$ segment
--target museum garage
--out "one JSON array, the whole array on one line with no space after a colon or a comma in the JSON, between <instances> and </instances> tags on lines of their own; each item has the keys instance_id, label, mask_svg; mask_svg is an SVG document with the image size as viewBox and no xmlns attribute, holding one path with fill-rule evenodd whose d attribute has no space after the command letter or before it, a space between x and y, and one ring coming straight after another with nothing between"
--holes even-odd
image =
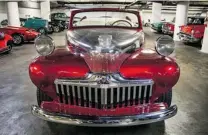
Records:
<instances>
[{"instance_id":1,"label":"museum garage","mask_svg":"<svg viewBox=\"0 0 208 135\"><path fill-rule=\"evenodd\" d=\"M208 25L208 1L174 0L163 1L129 0L35 0L28 1L13 0L2 0L0 4L0 120L0 135L208 135Z\"/></svg>"}]
</instances>

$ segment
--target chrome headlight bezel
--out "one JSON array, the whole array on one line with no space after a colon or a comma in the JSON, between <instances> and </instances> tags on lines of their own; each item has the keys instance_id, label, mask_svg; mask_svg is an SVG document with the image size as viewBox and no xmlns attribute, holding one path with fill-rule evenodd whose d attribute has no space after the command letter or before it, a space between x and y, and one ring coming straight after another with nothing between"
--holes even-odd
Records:
<instances>
[{"instance_id":1,"label":"chrome headlight bezel","mask_svg":"<svg viewBox=\"0 0 208 135\"><path fill-rule=\"evenodd\" d=\"M39 54L42 56L46 56L52 54L55 48L55 46L54 42L52 38L46 35L42 35L40 36L35 39L35 46L36 50L38 53Z\"/></svg>"},{"instance_id":2,"label":"chrome headlight bezel","mask_svg":"<svg viewBox=\"0 0 208 135\"><path fill-rule=\"evenodd\" d=\"M169 35L165 35L160 37L156 40L155 48L158 54L162 55L163 56L168 56L174 52L175 48L175 44L172 37L168 36Z\"/></svg>"}]
</instances>

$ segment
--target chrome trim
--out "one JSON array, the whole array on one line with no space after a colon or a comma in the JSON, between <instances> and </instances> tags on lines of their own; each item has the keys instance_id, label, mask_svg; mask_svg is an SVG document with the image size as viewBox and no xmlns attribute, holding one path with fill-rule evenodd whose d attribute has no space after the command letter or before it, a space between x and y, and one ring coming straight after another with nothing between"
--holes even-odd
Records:
<instances>
[{"instance_id":1,"label":"chrome trim","mask_svg":"<svg viewBox=\"0 0 208 135\"><path fill-rule=\"evenodd\" d=\"M100 127L109 127L128 126L139 125L152 123L164 120L174 116L177 112L177 107L178 106L174 105L166 109L155 112L141 114L137 115L127 116L104 117L86 116L79 116L77 117L73 115L64 115L55 113L51 113L46 111L35 105L33 105L31 109L33 115L38 117L44 120L54 122L65 124L80 126Z\"/></svg>"},{"instance_id":2,"label":"chrome trim","mask_svg":"<svg viewBox=\"0 0 208 135\"><path fill-rule=\"evenodd\" d=\"M73 99L80 99L82 103L83 102L86 102L87 94L89 95L89 101L90 107L98 107L98 99L100 100L101 97L101 108L99 106L99 109L103 109L107 105L108 107L113 106L115 107L114 104L123 104L125 101L125 105L129 106L131 100L135 100L136 99L140 101L142 97L146 103L147 101L144 99L148 96L152 94L152 93L146 95L147 93L147 86L151 86L150 89L154 83L151 79L141 80L130 80L124 79L121 75L117 74L110 74L106 75L96 74L88 74L85 79L79 79L75 80L67 79L56 79L55 81L56 89L58 88L59 89L61 84L61 89L62 91L66 91L65 87L63 90L63 86L72 87L72 93ZM84 106L86 106L85 105L78 103L76 103L77 100L74 100L75 102L73 105ZM64 96L65 92L59 93L60 90L57 90L57 94L61 94ZM117 90L117 95L114 95L114 91L115 87ZM81 100L81 93L81 91L84 95ZM97 106L91 106L95 101L96 105ZM117 96L117 102L114 102L114 98L116 98ZM101 92L98 96L98 90L101 90ZM149 93L153 91L148 89ZM145 90L141 88L145 86ZM86 90L86 89L88 88L88 94ZM133 86L133 92L131 89ZM133 94L133 97L131 97L131 94ZM138 92L138 95L135 94ZM83 89L80 88L82 87ZM76 94L74 93L77 92Z\"/></svg>"}]
</instances>

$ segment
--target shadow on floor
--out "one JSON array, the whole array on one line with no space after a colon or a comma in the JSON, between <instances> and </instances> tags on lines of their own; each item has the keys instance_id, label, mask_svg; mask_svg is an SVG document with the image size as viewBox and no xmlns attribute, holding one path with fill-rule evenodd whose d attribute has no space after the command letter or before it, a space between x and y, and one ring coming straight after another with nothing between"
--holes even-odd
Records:
<instances>
[{"instance_id":1,"label":"shadow on floor","mask_svg":"<svg viewBox=\"0 0 208 135\"><path fill-rule=\"evenodd\" d=\"M126 127L113 127L109 128L101 127L79 127L53 123L48 124L52 133L55 135L147 135L151 134L164 135L165 133L165 121L161 122L145 125L136 126Z\"/></svg>"}]
</instances>

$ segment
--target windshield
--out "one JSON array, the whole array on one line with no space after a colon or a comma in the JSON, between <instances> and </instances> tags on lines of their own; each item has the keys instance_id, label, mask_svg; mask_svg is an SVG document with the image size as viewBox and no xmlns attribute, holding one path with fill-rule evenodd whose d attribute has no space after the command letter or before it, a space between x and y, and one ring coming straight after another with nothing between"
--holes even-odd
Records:
<instances>
[{"instance_id":1,"label":"windshield","mask_svg":"<svg viewBox=\"0 0 208 135\"><path fill-rule=\"evenodd\" d=\"M77 27L92 26L107 26L131 27L138 28L139 26L138 18L136 14L127 12L120 12L104 11L92 12L94 11L90 12L82 12L75 14L75 16L73 18L73 22L74 22L76 18L81 18L80 20L75 23L73 23L73 27Z\"/></svg>"}]
</instances>

